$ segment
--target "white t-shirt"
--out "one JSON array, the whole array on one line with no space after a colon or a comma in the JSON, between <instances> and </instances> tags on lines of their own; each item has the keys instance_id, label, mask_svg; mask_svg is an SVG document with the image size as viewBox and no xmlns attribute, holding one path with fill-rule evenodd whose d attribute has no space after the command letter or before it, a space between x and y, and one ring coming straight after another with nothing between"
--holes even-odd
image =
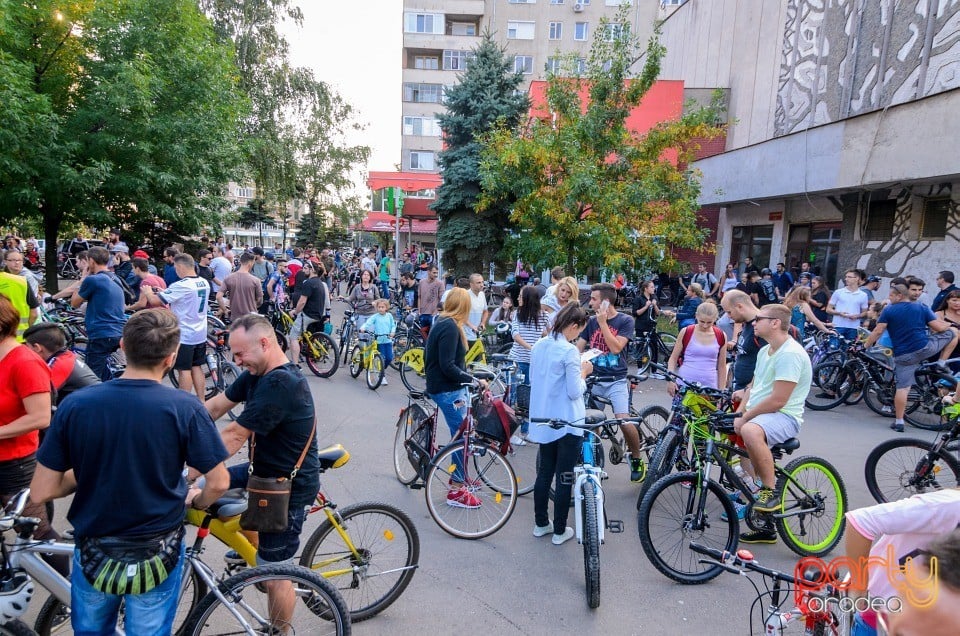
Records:
<instances>
[{"instance_id":1,"label":"white t-shirt","mask_svg":"<svg viewBox=\"0 0 960 636\"><path fill-rule=\"evenodd\" d=\"M210 266L214 273L214 277L222 282L232 272L232 265L230 261L222 256L214 258L211 262ZM220 286L213 282L213 293L219 291Z\"/></svg>"},{"instance_id":2,"label":"white t-shirt","mask_svg":"<svg viewBox=\"0 0 960 636\"><path fill-rule=\"evenodd\" d=\"M180 327L180 344L197 345L205 342L207 330L206 313L211 292L207 281L197 276L191 276L177 281L158 294L160 298L173 312L177 317Z\"/></svg>"},{"instance_id":3,"label":"white t-shirt","mask_svg":"<svg viewBox=\"0 0 960 636\"><path fill-rule=\"evenodd\" d=\"M804 408L804 401L809 391L812 378L812 370L809 357L802 345L789 336L784 343L774 354L770 355L771 347L767 345L761 348L758 353L753 383L747 406L748 410L772 394L775 381L787 381L797 383L787 402L779 411L795 418L801 425Z\"/></svg>"},{"instance_id":4,"label":"white t-shirt","mask_svg":"<svg viewBox=\"0 0 960 636\"><path fill-rule=\"evenodd\" d=\"M871 597L888 598L896 595L908 603L909 592L904 575L893 570L894 576L888 576L889 564L885 562L891 549L897 564L903 567L904 558L917 556L917 552L927 547L933 539L960 526L960 490L951 488L917 495L897 501L854 510L846 514L847 521L863 536L875 542L870 551L870 558L879 557L884 560L883 565L870 566L868 574L868 590ZM916 581L917 570L911 570L914 576L912 580ZM920 599L925 598L925 594L920 589ZM920 580L923 586L924 572ZM928 581L927 585L936 584Z\"/></svg>"},{"instance_id":5,"label":"white t-shirt","mask_svg":"<svg viewBox=\"0 0 960 636\"><path fill-rule=\"evenodd\" d=\"M859 289L852 292L845 287L833 291L829 304L833 305L835 310L842 313L855 314L862 314L869 306L869 299L866 293ZM831 321L834 327L857 329L860 325L860 319L852 319L837 315L830 315Z\"/></svg>"},{"instance_id":6,"label":"white t-shirt","mask_svg":"<svg viewBox=\"0 0 960 636\"><path fill-rule=\"evenodd\" d=\"M361 262L361 269L369 271L374 274L378 273L377 272L377 264L375 260L369 257L364 257Z\"/></svg>"},{"instance_id":7,"label":"white t-shirt","mask_svg":"<svg viewBox=\"0 0 960 636\"><path fill-rule=\"evenodd\" d=\"M472 290L468 290L471 302L471 308L468 317L467 322L472 325L479 326L481 320L484 312L488 310L484 292L482 291L475 295ZM468 340L475 340L479 337L474 330L464 325L464 331Z\"/></svg>"}]
</instances>

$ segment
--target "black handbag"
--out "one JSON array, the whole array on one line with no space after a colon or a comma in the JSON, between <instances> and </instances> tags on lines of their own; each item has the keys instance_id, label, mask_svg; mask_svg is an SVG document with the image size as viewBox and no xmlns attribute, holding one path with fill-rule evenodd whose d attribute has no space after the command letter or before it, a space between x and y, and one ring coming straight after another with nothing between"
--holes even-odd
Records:
<instances>
[{"instance_id":1,"label":"black handbag","mask_svg":"<svg viewBox=\"0 0 960 636\"><path fill-rule=\"evenodd\" d=\"M250 531L273 533L283 532L287 528L289 520L288 516L292 482L300 468L313 440L316 429L316 420L303 450L289 477L261 477L253 475L253 464L256 442L256 434L252 437L250 447L250 460L247 485L248 501L247 507L241 515L239 523L242 529Z\"/></svg>"}]
</instances>

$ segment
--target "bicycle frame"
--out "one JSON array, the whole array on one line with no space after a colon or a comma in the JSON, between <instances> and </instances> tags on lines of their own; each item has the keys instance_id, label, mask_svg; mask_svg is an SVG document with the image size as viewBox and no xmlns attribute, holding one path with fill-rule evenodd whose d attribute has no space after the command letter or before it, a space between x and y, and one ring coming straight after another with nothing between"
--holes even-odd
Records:
<instances>
[{"instance_id":1,"label":"bicycle frame","mask_svg":"<svg viewBox=\"0 0 960 636\"><path fill-rule=\"evenodd\" d=\"M606 521L603 490L601 483L604 473L601 468L594 463L595 462L592 436L600 440L600 436L588 429L583 429L585 433L581 448L582 462L574 467L574 491L575 531L578 543L583 543L583 531L582 510L584 497L582 493L584 484L588 481L593 482L595 487L595 498L597 502L597 527L600 544L604 544L605 538Z\"/></svg>"}]
</instances>

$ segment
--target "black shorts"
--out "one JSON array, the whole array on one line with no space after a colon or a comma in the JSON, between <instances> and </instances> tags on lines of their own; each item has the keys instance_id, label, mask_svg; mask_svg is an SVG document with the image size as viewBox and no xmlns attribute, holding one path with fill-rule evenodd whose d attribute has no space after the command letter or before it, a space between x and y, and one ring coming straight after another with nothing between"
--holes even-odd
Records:
<instances>
[{"instance_id":1,"label":"black shorts","mask_svg":"<svg viewBox=\"0 0 960 636\"><path fill-rule=\"evenodd\" d=\"M174 370L187 371L194 367L201 367L206 361L206 343L202 343L195 345L180 344L174 366Z\"/></svg>"}]
</instances>

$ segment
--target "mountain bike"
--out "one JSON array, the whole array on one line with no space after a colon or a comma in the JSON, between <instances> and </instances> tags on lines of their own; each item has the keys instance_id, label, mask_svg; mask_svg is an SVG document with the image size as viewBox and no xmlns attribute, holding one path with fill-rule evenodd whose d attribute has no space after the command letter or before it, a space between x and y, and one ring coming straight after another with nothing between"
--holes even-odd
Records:
<instances>
[{"instance_id":1,"label":"mountain bike","mask_svg":"<svg viewBox=\"0 0 960 636\"><path fill-rule=\"evenodd\" d=\"M213 337L207 340L205 364L201 367L203 371L205 380L205 400L209 400L218 394L223 392L238 378L242 371L237 365L228 359L229 346L228 345L229 331L224 329L214 332ZM231 420L236 420L243 411L243 405L241 402L227 412ZM179 373L172 369L168 373L168 377L173 387L179 388Z\"/></svg>"},{"instance_id":2,"label":"mountain bike","mask_svg":"<svg viewBox=\"0 0 960 636\"><path fill-rule=\"evenodd\" d=\"M897 437L882 442L868 454L865 464L865 478L869 492L877 502L882 503L898 500L917 494L960 486L960 462L955 455L960 437L960 405L945 405L942 413L952 421L951 429L943 434L933 443L920 439Z\"/></svg>"},{"instance_id":3,"label":"mountain bike","mask_svg":"<svg viewBox=\"0 0 960 636\"><path fill-rule=\"evenodd\" d=\"M623 521L607 519L601 480L607 477L598 462L602 457L601 437L595 431L602 427L614 427L623 425L625 421L614 419L608 420L602 411L588 410L583 422L569 422L553 419L532 419L531 424L549 425L557 430L566 426L578 428L584 432L579 463L575 465L572 474L565 474L561 478L573 481L575 530L575 536L583 548L585 580L588 606L593 610L600 605L600 547L604 542L606 529L613 533L622 533ZM595 453L596 448L600 449L599 458Z\"/></svg>"},{"instance_id":4,"label":"mountain bike","mask_svg":"<svg viewBox=\"0 0 960 636\"><path fill-rule=\"evenodd\" d=\"M366 383L369 389L376 390L384 380L385 370L385 364L378 348L377 335L361 331L357 334L357 343L350 354L349 369L351 377L357 378L361 372L365 372Z\"/></svg>"},{"instance_id":5,"label":"mountain bike","mask_svg":"<svg viewBox=\"0 0 960 636\"><path fill-rule=\"evenodd\" d=\"M643 334L635 337L628 343L628 358L637 364L637 373L643 375L649 370L651 363L661 362L665 363L669 358L675 345L676 339L675 335L665 332L651 330Z\"/></svg>"},{"instance_id":6,"label":"mountain bike","mask_svg":"<svg viewBox=\"0 0 960 636\"><path fill-rule=\"evenodd\" d=\"M317 320L306 326L299 335L300 355L314 375L324 378L333 377L339 365L339 350L332 337L322 330L321 321ZM275 331L279 340L286 346L286 339L294 324L294 318L280 306L275 306L271 313Z\"/></svg>"},{"instance_id":7,"label":"mountain bike","mask_svg":"<svg viewBox=\"0 0 960 636\"><path fill-rule=\"evenodd\" d=\"M322 512L325 518L305 542L299 563L331 583L342 596L350 619L359 622L380 613L396 601L409 584L419 564L419 535L411 519L402 511L394 506L379 502L365 502L339 507L321 488L308 514ZM248 570L256 564L256 549L241 531L238 518L248 505L244 492L224 496L205 512L188 508L185 522L198 528L195 550L202 550L203 539L208 533L235 551L238 558L226 557L225 576ZM340 444L318 451L321 473L341 467L349 461L350 455Z\"/></svg>"},{"instance_id":8,"label":"mountain bike","mask_svg":"<svg viewBox=\"0 0 960 636\"><path fill-rule=\"evenodd\" d=\"M337 338L339 349L342 353L343 357L343 363L348 365L349 359L349 353L355 340L357 330L355 312L353 309L346 309L340 326L337 331Z\"/></svg>"},{"instance_id":9,"label":"mountain bike","mask_svg":"<svg viewBox=\"0 0 960 636\"><path fill-rule=\"evenodd\" d=\"M845 597L844 590L849 580L849 573L844 580L824 582L827 574L815 568L809 568L802 573L802 579L760 565L749 550L742 549L733 553L690 542L689 547L691 551L710 558L697 560L703 564L745 577L751 583L757 595L750 607L750 635L755 633L754 610L761 604L761 626L757 632L771 635L784 633L794 623L806 634L813 636L846 636L849 632L849 613L839 610L839 601ZM748 576L748 572L757 572L764 577L765 591L761 592L756 583ZM770 596L770 600L764 612L762 606L763 598ZM795 605L782 609L783 605L792 599Z\"/></svg>"},{"instance_id":10,"label":"mountain bike","mask_svg":"<svg viewBox=\"0 0 960 636\"><path fill-rule=\"evenodd\" d=\"M771 447L776 477L775 496L780 508L775 513L759 513L752 510L757 497L733 468L732 458L748 458L747 452L741 446L716 439L718 434L733 435L733 421L741 414L714 412L707 416L708 435L701 451L698 444L693 445L696 458L695 469L668 475L658 480L644 496L638 514L638 530L644 552L656 569L672 580L686 584L696 584L708 581L723 571L717 564L704 568L686 546L692 540L730 552L735 551L740 536L738 516L729 491L735 491L748 503L744 522L755 532L776 526L777 532L790 549L801 556L822 556L832 551L844 533L847 496L841 476L831 464L822 458L811 456L796 458L782 468L778 463L784 454L791 454L800 446L796 437ZM710 477L715 466L720 469L719 481Z\"/></svg>"}]
</instances>

